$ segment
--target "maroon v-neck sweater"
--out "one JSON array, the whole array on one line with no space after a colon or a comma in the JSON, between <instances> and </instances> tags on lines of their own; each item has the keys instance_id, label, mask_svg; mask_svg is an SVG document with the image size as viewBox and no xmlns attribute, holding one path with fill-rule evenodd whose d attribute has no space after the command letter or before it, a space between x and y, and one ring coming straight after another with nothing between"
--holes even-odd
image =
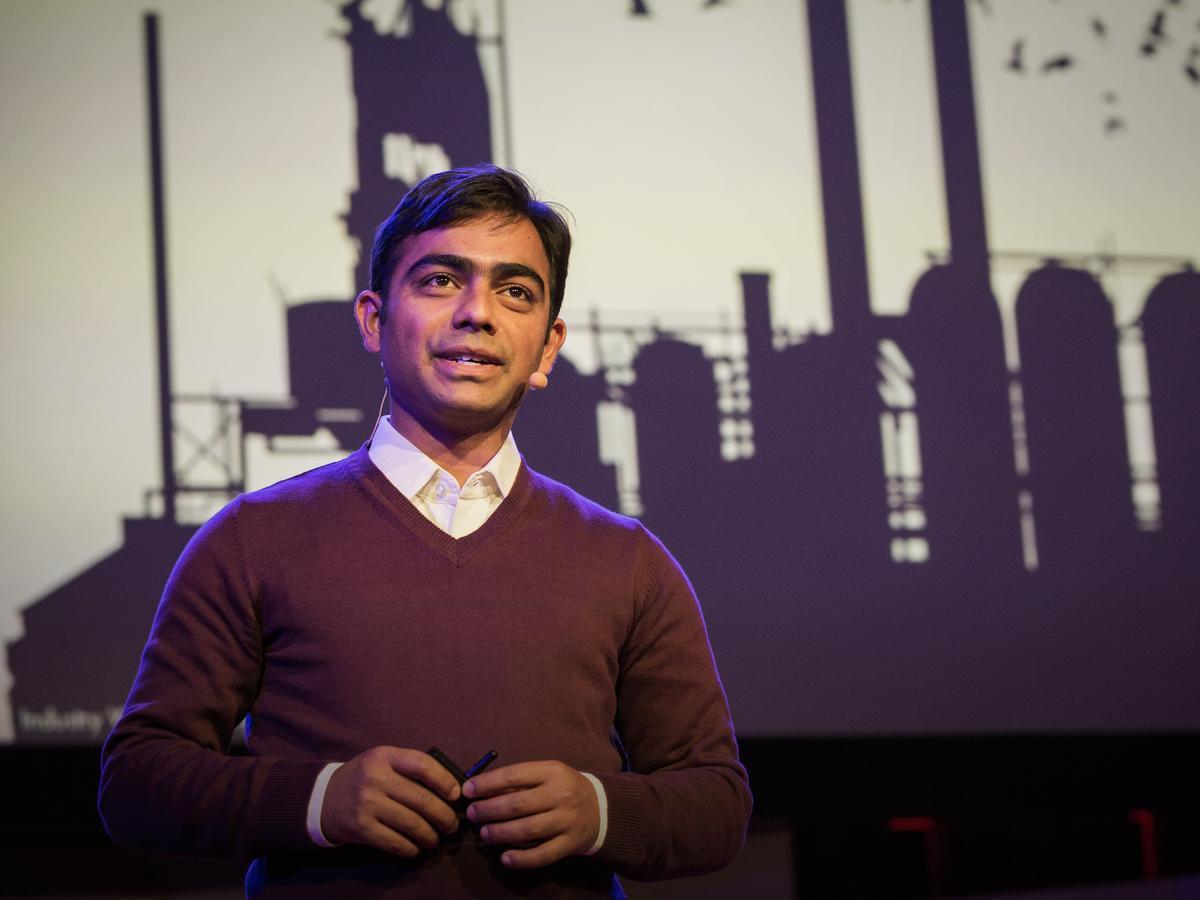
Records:
<instances>
[{"instance_id":1,"label":"maroon v-neck sweater","mask_svg":"<svg viewBox=\"0 0 1200 900\"><path fill-rule=\"evenodd\" d=\"M110 834L119 842L169 853L264 859L256 866L259 889L298 882L342 895L358 883L388 888L378 896L606 893L612 871L646 879L711 870L728 862L742 843L751 805L745 772L738 760L730 718L694 595L673 557L637 522L605 510L523 465L511 492L481 529L455 540L424 518L370 462L364 448L346 459L233 501L196 534L170 576L126 709L105 745L99 807ZM609 831L601 852L530 873L510 873L471 835L410 862L357 848L314 849L305 829L306 806L320 768L381 744L424 749L434 744L465 763L494 748L500 764L552 758L597 775L608 796ZM244 715L250 757L226 756L232 732Z\"/></svg>"}]
</instances>

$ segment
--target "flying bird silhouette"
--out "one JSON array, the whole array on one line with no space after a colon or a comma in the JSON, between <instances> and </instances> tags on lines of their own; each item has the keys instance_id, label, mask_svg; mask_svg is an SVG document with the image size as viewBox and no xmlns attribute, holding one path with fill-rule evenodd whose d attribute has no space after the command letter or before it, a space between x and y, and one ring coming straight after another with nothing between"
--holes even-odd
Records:
<instances>
[{"instance_id":1,"label":"flying bird silhouette","mask_svg":"<svg viewBox=\"0 0 1200 900\"><path fill-rule=\"evenodd\" d=\"M1103 20L1099 18L1091 18L1091 25L1093 32L1099 37L1104 39L1107 35L1107 27Z\"/></svg>"},{"instance_id":2,"label":"flying bird silhouette","mask_svg":"<svg viewBox=\"0 0 1200 900\"><path fill-rule=\"evenodd\" d=\"M1126 129L1125 121L1120 116L1112 116L1107 119L1104 125L1104 131L1106 136L1111 136L1117 132Z\"/></svg>"},{"instance_id":3,"label":"flying bird silhouette","mask_svg":"<svg viewBox=\"0 0 1200 900\"><path fill-rule=\"evenodd\" d=\"M1007 68L1016 72L1025 72L1025 67L1023 61L1024 40L1020 39L1015 42L1012 48L1011 54L1007 64Z\"/></svg>"},{"instance_id":4,"label":"flying bird silhouette","mask_svg":"<svg viewBox=\"0 0 1200 900\"><path fill-rule=\"evenodd\" d=\"M1166 15L1164 11L1160 10L1155 15L1149 27L1148 32L1151 37L1158 40L1164 39L1166 36L1163 30Z\"/></svg>"},{"instance_id":5,"label":"flying bird silhouette","mask_svg":"<svg viewBox=\"0 0 1200 900\"><path fill-rule=\"evenodd\" d=\"M1064 54L1047 60L1041 65L1041 71L1043 74L1055 71L1062 71L1070 68L1074 65L1074 61L1072 57Z\"/></svg>"}]
</instances>

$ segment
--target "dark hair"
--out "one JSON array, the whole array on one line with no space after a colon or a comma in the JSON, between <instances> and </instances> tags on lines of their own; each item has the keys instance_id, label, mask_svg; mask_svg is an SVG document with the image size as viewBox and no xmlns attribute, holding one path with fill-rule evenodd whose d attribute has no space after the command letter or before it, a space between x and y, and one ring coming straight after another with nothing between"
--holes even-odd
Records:
<instances>
[{"instance_id":1,"label":"dark hair","mask_svg":"<svg viewBox=\"0 0 1200 900\"><path fill-rule=\"evenodd\" d=\"M496 217L504 221L515 222L523 218L528 219L538 232L550 267L550 323L557 317L563 301L571 244L571 235L566 221L553 205L537 200L528 184L520 174L488 163L466 168L454 169L428 176L408 191L396 208L377 230L370 260L370 289L384 297L398 259L400 245L408 237L437 228L450 227L474 219Z\"/></svg>"}]
</instances>

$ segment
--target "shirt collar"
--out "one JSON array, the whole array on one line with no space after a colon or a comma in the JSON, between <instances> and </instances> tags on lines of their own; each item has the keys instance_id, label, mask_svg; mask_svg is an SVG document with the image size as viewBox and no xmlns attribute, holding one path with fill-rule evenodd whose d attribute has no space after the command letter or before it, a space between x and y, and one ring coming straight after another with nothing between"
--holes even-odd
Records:
<instances>
[{"instance_id":1,"label":"shirt collar","mask_svg":"<svg viewBox=\"0 0 1200 900\"><path fill-rule=\"evenodd\" d=\"M394 428L388 415L378 421L370 443L368 454L371 461L410 502L432 480L444 473L449 478L453 478ZM491 474L502 497L507 496L516 480L521 464L521 458L511 431L501 447L488 463L474 475Z\"/></svg>"}]
</instances>

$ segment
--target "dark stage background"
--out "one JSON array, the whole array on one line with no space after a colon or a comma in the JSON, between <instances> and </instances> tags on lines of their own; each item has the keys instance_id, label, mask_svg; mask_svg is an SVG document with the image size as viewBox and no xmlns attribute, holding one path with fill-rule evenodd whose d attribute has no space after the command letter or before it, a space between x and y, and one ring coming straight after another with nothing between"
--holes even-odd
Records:
<instances>
[{"instance_id":1,"label":"dark stage background","mask_svg":"<svg viewBox=\"0 0 1200 900\"><path fill-rule=\"evenodd\" d=\"M1004 4L960 1L602 2L564 18L563 4L414 2L267 6L217 28L177 2L145 18L132 5L14 4L3 11L5 30L47 49L99 22L136 77L115 78L108 94L132 93L143 183L146 288L124 297L103 279L71 294L67 309L132 308L145 333L94 341L95 377L76 372L56 416L77 426L14 444L10 478L7 680L5 854L21 891L161 892L231 877L227 869L145 861L105 847L93 811L96 747L122 705L165 575L201 521L229 497L356 448L369 433L381 393L377 363L360 349L348 312L374 228L410 184L447 164L513 163L578 214L579 248L564 310L572 333L551 385L523 408L515 435L531 466L646 522L678 557L698 590L756 791L754 848L734 880L675 890L749 895L914 896L1143 879L1200 871L1195 763L1200 720L1200 525L1199 182L1176 150L1200 142L1200 6L1192 2ZM244 87L267 118L283 106L350 148L324 168L350 170L322 221L346 270L341 292L307 270L260 262L274 300L198 298L185 273L223 266L221 234L238 216L204 157L224 147L216 133L247 125L221 105L197 113L194 80L252 29L306 36L340 59L342 92L306 93L276 74L296 64L285 41L266 44L262 66ZM671 178L653 159L705 160L708 144L681 143L660 104L693 70L718 69L731 94L698 79L685 118L713 132L710 168L688 183L682 208L638 186ZM618 201L572 206L571 148L555 142L577 122L592 123L600 146L588 180L611 185ZM754 27L780 31L798 78L749 95L757 54L738 39ZM557 69L528 51L595 25L607 57ZM916 61L927 78L904 76L929 119L881 112L880 71ZM6 168L20 209L20 172L50 184L73 162L35 159L39 129L30 126ZM639 268L645 255L682 270L714 255L719 245L726 283L699 293L680 271L662 285ZM299 133L249 176L290 196L306 189L289 165L308 152ZM6 96L6 117L26 124L61 101L36 89ZM804 149L781 182L772 129L802 138ZM6 311L16 303L31 252L6 254ZM131 469L146 493L115 499L72 478L120 484ZM1023 122L1003 104L1009 91L1043 123L1010 143ZM570 103L542 109L546 81L573 82ZM243 339L247 324L275 319L269 351ZM122 358L146 369L133 385L103 377ZM89 185L98 177L95 136L79 140ZM1112 178L1080 193L1070 173L1095 169ZM726 56L691 58L727 28ZM14 334L45 342L44 334L14 313ZM92 861L82 872L51 861L73 851ZM735 124L739 106L755 109L763 131ZM24 240L41 248L47 234L32 213ZM886 255L899 245L922 248L904 264ZM651 109L662 133L633 125ZM723 140L742 155L727 169ZM624 157L609 142L633 134ZM795 254L774 242L795 233Z\"/></svg>"}]
</instances>

